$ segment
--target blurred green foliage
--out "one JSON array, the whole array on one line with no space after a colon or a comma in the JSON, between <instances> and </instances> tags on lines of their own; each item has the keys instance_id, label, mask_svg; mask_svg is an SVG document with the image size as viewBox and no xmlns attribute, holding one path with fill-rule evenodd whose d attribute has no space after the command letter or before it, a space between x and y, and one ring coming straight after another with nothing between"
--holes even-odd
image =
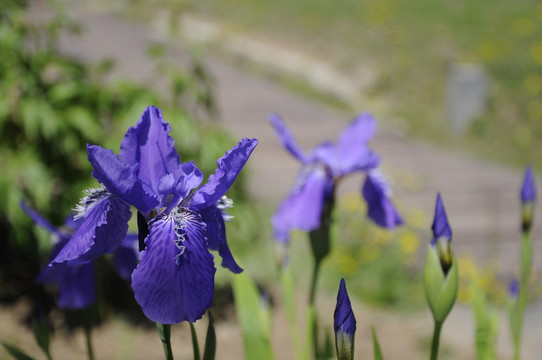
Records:
<instances>
[{"instance_id":1,"label":"blurred green foliage","mask_svg":"<svg viewBox=\"0 0 542 360\"><path fill-rule=\"evenodd\" d=\"M455 1L347 0L289 0L263 1L239 0L200 0L188 2L195 13L216 19L230 31L250 32L325 59L352 76L366 79L367 102L355 105L371 110L371 99L385 100L391 114L390 121L414 135L430 139L438 143L514 164L531 163L540 170L542 165L542 143L535 140L542 136L542 6L537 0L508 1L504 0ZM465 136L451 136L446 121L446 85L450 64L458 62L475 62L483 64L491 77L490 98L487 111L477 118Z\"/></svg>"},{"instance_id":2,"label":"blurred green foliage","mask_svg":"<svg viewBox=\"0 0 542 360\"><path fill-rule=\"evenodd\" d=\"M331 231L333 242L330 256L323 261L319 279L319 287L329 292L336 291L337 279L343 278L347 281L349 294L371 305L399 311L417 309L425 304L421 267L423 263L419 249L421 245L420 232L426 232L425 225L426 220L425 215L415 211L400 210L407 224L391 231L379 227L366 217L367 210L366 205L359 193L349 193L338 197ZM311 258L305 255L310 251L304 234L300 232L293 232L290 247L293 271L299 279L299 283L308 283L309 270L312 266Z\"/></svg>"},{"instance_id":3,"label":"blurred green foliage","mask_svg":"<svg viewBox=\"0 0 542 360\"><path fill-rule=\"evenodd\" d=\"M162 56L164 50L158 47L149 50L159 70L157 76L165 79L169 87L167 95L162 95L145 86L124 81L112 82L106 78L114 64L107 60L99 64L88 64L63 56L55 48L60 32L77 31L77 27L60 8L56 8L48 18L40 22L29 18L26 11L29 4L24 0L6 0L0 2L0 109L0 218L0 247L0 301L14 301L25 294L35 298L43 298L44 292L34 284L34 279L47 260L51 242L48 232L34 227L29 217L21 209L19 204L22 199L56 225L61 224L82 195L82 190L98 184L91 176L92 168L87 160L86 143L97 144L118 151L121 139L128 127L134 125L147 105L156 105L162 109L164 117L172 126L172 136L176 141L176 148L184 161L193 160L206 176L216 170L216 160L237 142L213 123L204 120L214 115L214 104L211 89L211 79L202 64L196 58L188 69L180 69L167 63ZM127 297L119 294L121 281L113 276L111 266L100 260L97 277L104 288L115 289L114 304ZM229 193L242 213L250 213L242 175ZM252 228L246 228L236 237L248 241L256 236ZM104 303L108 290L100 290L100 303Z\"/></svg>"}]
</instances>

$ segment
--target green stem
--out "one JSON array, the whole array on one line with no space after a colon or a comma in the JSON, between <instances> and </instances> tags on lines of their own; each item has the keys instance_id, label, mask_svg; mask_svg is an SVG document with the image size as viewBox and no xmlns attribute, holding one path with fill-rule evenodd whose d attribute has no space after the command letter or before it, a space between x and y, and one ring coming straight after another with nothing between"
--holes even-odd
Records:
<instances>
[{"instance_id":1,"label":"green stem","mask_svg":"<svg viewBox=\"0 0 542 360\"><path fill-rule=\"evenodd\" d=\"M94 360L94 356L93 352L91 336L91 326L87 325L86 327L85 325L85 333L87 349L88 357L89 360ZM51 358L49 357L48 357L49 359Z\"/></svg>"},{"instance_id":2,"label":"green stem","mask_svg":"<svg viewBox=\"0 0 542 360\"><path fill-rule=\"evenodd\" d=\"M316 288L318 276L321 261L317 259L315 259L311 280L311 283L309 297L309 306L313 306L315 301L316 292Z\"/></svg>"},{"instance_id":3,"label":"green stem","mask_svg":"<svg viewBox=\"0 0 542 360\"><path fill-rule=\"evenodd\" d=\"M435 322L433 337L431 349L431 360L437 360L438 358L438 354L440 338L440 335L442 327L443 322Z\"/></svg>"},{"instance_id":4,"label":"green stem","mask_svg":"<svg viewBox=\"0 0 542 360\"><path fill-rule=\"evenodd\" d=\"M193 346L194 360L200 360L200 356L199 347L197 336L193 323L189 323L190 327L192 343Z\"/></svg>"},{"instance_id":5,"label":"green stem","mask_svg":"<svg viewBox=\"0 0 542 360\"><path fill-rule=\"evenodd\" d=\"M521 343L523 327L524 317L526 309L527 297L527 289L528 281L532 266L532 244L530 231L523 231L521 241L521 276L519 284L519 292L517 302L517 311L515 312L516 318L516 325L515 334L513 334L514 342L514 360L521 360Z\"/></svg>"},{"instance_id":6,"label":"green stem","mask_svg":"<svg viewBox=\"0 0 542 360\"><path fill-rule=\"evenodd\" d=\"M170 324L166 324L156 323L160 339L162 342L165 358L167 360L173 360L173 356L170 338L171 336L171 326Z\"/></svg>"}]
</instances>

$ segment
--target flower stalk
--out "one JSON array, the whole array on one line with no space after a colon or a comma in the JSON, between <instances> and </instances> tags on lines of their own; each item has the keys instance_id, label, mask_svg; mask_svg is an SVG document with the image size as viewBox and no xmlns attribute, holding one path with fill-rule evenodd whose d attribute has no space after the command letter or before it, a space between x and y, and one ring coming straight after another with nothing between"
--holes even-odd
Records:
<instances>
[{"instance_id":1,"label":"flower stalk","mask_svg":"<svg viewBox=\"0 0 542 360\"><path fill-rule=\"evenodd\" d=\"M432 360L436 360L438 358L438 354L440 338L443 322L441 322L435 321L434 325L434 329L432 342L431 349L431 355L430 359Z\"/></svg>"},{"instance_id":2,"label":"flower stalk","mask_svg":"<svg viewBox=\"0 0 542 360\"><path fill-rule=\"evenodd\" d=\"M86 325L85 328L85 333L86 343L88 358L90 360L94 360L94 355L92 343L92 337L91 335L92 329L91 325Z\"/></svg>"},{"instance_id":3,"label":"flower stalk","mask_svg":"<svg viewBox=\"0 0 542 360\"><path fill-rule=\"evenodd\" d=\"M166 360L174 360L173 355L170 338L171 336L171 326L170 324L166 324L156 323L159 336L163 346L164 354Z\"/></svg>"},{"instance_id":4,"label":"flower stalk","mask_svg":"<svg viewBox=\"0 0 542 360\"><path fill-rule=\"evenodd\" d=\"M521 360L521 348L523 324L527 300L527 286L532 266L532 238L531 233L534 217L534 212L536 201L536 188L533 169L529 166L526 169L522 186L520 191L521 207L521 229L520 252L520 277L516 296L514 296L510 306L510 323L514 348L514 360Z\"/></svg>"}]
</instances>

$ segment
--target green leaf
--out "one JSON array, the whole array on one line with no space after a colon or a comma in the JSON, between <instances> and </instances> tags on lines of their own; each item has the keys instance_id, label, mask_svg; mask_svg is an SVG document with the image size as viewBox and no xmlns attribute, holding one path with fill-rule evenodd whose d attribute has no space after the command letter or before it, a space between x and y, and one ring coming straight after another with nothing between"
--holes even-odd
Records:
<instances>
[{"instance_id":1,"label":"green leaf","mask_svg":"<svg viewBox=\"0 0 542 360\"><path fill-rule=\"evenodd\" d=\"M198 341L197 336L193 323L189 323L190 327L192 343L194 357L194 360L200 360L200 355Z\"/></svg>"},{"instance_id":2,"label":"green leaf","mask_svg":"<svg viewBox=\"0 0 542 360\"><path fill-rule=\"evenodd\" d=\"M270 360L274 359L270 341L270 335L267 327L261 322L261 317L257 315L263 310L260 307L260 295L256 286L245 272L234 276L232 281L236 310L241 327L244 341L245 354L245 358L249 359Z\"/></svg>"},{"instance_id":3,"label":"green leaf","mask_svg":"<svg viewBox=\"0 0 542 360\"><path fill-rule=\"evenodd\" d=\"M42 350L47 357L47 358L51 358L49 350L50 338L50 330L46 320L43 318L39 319L35 319L32 323L32 328L34 336L36 342Z\"/></svg>"},{"instance_id":4,"label":"green leaf","mask_svg":"<svg viewBox=\"0 0 542 360\"><path fill-rule=\"evenodd\" d=\"M383 360L383 356L381 350L377 337L377 335L374 326L372 326L372 335L374 351L374 360Z\"/></svg>"},{"instance_id":5,"label":"green leaf","mask_svg":"<svg viewBox=\"0 0 542 360\"><path fill-rule=\"evenodd\" d=\"M285 308L286 314L290 329L290 334L294 349L296 359L302 359L302 348L296 316L295 299L295 287L293 274L290 263L281 269L281 281L283 296L283 303Z\"/></svg>"},{"instance_id":6,"label":"green leaf","mask_svg":"<svg viewBox=\"0 0 542 360\"><path fill-rule=\"evenodd\" d=\"M477 356L478 359L489 360L497 359L496 344L498 334L499 320L498 312L491 308L486 295L479 286L476 276L472 282L473 298L473 309L475 317L476 329L475 343Z\"/></svg>"},{"instance_id":7,"label":"green leaf","mask_svg":"<svg viewBox=\"0 0 542 360\"><path fill-rule=\"evenodd\" d=\"M211 312L208 312L209 318L209 322L206 337L205 347L204 351L203 360L214 360L216 352L216 335L214 325L214 320Z\"/></svg>"},{"instance_id":8,"label":"green leaf","mask_svg":"<svg viewBox=\"0 0 542 360\"><path fill-rule=\"evenodd\" d=\"M5 343L1 343L6 350L14 359L19 360L33 360L35 359L27 355L20 350L16 347Z\"/></svg>"}]
</instances>

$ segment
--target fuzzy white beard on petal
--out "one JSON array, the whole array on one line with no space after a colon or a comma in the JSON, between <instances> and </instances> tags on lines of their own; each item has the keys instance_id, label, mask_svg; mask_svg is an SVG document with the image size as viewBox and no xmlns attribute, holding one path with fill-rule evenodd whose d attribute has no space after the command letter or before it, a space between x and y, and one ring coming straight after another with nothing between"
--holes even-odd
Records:
<instances>
[{"instance_id":1,"label":"fuzzy white beard on petal","mask_svg":"<svg viewBox=\"0 0 542 360\"><path fill-rule=\"evenodd\" d=\"M111 195L107 189L106 190L103 186L98 188L90 188L84 191L85 196L81 199L74 209L71 210L75 211L74 220L78 220L82 218L85 218L87 214L95 205Z\"/></svg>"}]
</instances>

